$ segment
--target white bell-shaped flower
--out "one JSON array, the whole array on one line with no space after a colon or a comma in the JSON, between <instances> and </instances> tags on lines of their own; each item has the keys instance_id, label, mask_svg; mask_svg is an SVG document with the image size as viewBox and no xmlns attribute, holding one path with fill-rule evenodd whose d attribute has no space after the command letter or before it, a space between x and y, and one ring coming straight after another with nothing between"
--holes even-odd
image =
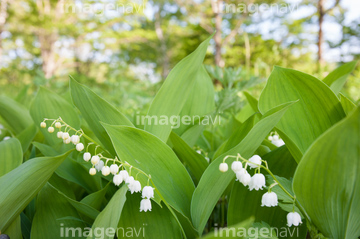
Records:
<instances>
[{"instance_id":1,"label":"white bell-shaped flower","mask_svg":"<svg viewBox=\"0 0 360 239\"><path fill-rule=\"evenodd\" d=\"M146 198L151 199L149 198L154 198L154 188L150 186L145 186L142 191L142 198Z\"/></svg>"},{"instance_id":2,"label":"white bell-shaped flower","mask_svg":"<svg viewBox=\"0 0 360 239\"><path fill-rule=\"evenodd\" d=\"M126 184L131 184L135 181L133 177L134 176L130 176L126 178L125 181ZM121 173L122 172L118 173L121 174Z\"/></svg>"},{"instance_id":3,"label":"white bell-shaped flower","mask_svg":"<svg viewBox=\"0 0 360 239\"><path fill-rule=\"evenodd\" d=\"M257 192L260 188L261 191L264 186L265 188L266 183L265 180L265 176L263 174L259 173L256 174L254 174L251 178L251 180L249 184L249 189L251 192L254 188Z\"/></svg>"},{"instance_id":4,"label":"white bell-shaped flower","mask_svg":"<svg viewBox=\"0 0 360 239\"><path fill-rule=\"evenodd\" d=\"M261 165L261 157L258 155L254 155L248 160L252 163L248 163L249 167L252 168L256 168L260 167L257 165Z\"/></svg>"},{"instance_id":5,"label":"white bell-shaped flower","mask_svg":"<svg viewBox=\"0 0 360 239\"><path fill-rule=\"evenodd\" d=\"M98 162L99 164L100 158L98 155L94 155L93 157L92 155L91 162L93 165L96 165Z\"/></svg>"},{"instance_id":6,"label":"white bell-shaped flower","mask_svg":"<svg viewBox=\"0 0 360 239\"><path fill-rule=\"evenodd\" d=\"M89 173L91 175L95 175L96 173L96 169L94 168L90 168Z\"/></svg>"},{"instance_id":7,"label":"white bell-shaped flower","mask_svg":"<svg viewBox=\"0 0 360 239\"><path fill-rule=\"evenodd\" d=\"M61 123L60 122L56 122L55 124L55 128L56 128L60 129L61 127Z\"/></svg>"},{"instance_id":8,"label":"white bell-shaped flower","mask_svg":"<svg viewBox=\"0 0 360 239\"><path fill-rule=\"evenodd\" d=\"M77 145L80 141L80 137L77 135L72 135L71 138L71 142L75 145Z\"/></svg>"},{"instance_id":9,"label":"white bell-shaped flower","mask_svg":"<svg viewBox=\"0 0 360 239\"><path fill-rule=\"evenodd\" d=\"M41 128L46 128L46 123L45 122L41 122L40 125Z\"/></svg>"},{"instance_id":10,"label":"white bell-shaped flower","mask_svg":"<svg viewBox=\"0 0 360 239\"><path fill-rule=\"evenodd\" d=\"M273 207L274 207L278 205L278 198L276 193L274 192L266 192L262 197L262 201L261 199L262 205L260 206Z\"/></svg>"},{"instance_id":11,"label":"white bell-shaped flower","mask_svg":"<svg viewBox=\"0 0 360 239\"><path fill-rule=\"evenodd\" d=\"M135 192L140 192L141 190L141 184L138 180L134 180L133 182L128 184L128 187L132 195Z\"/></svg>"},{"instance_id":12,"label":"white bell-shaped flower","mask_svg":"<svg viewBox=\"0 0 360 239\"><path fill-rule=\"evenodd\" d=\"M291 225L297 226L302 223L300 214L296 212L291 212L287 214L287 226L289 227L293 226Z\"/></svg>"},{"instance_id":13,"label":"white bell-shaped flower","mask_svg":"<svg viewBox=\"0 0 360 239\"><path fill-rule=\"evenodd\" d=\"M52 126L48 128L48 132L51 133L55 132L54 131L54 126L53 128Z\"/></svg>"},{"instance_id":14,"label":"white bell-shaped flower","mask_svg":"<svg viewBox=\"0 0 360 239\"><path fill-rule=\"evenodd\" d=\"M129 175L127 171L126 170L122 170L118 173L122 176L123 180L125 180L126 181L129 177Z\"/></svg>"},{"instance_id":15,"label":"white bell-shaped flower","mask_svg":"<svg viewBox=\"0 0 360 239\"><path fill-rule=\"evenodd\" d=\"M87 152L83 154L83 157L84 161L88 162L91 158L91 154L88 152Z\"/></svg>"},{"instance_id":16,"label":"white bell-shaped flower","mask_svg":"<svg viewBox=\"0 0 360 239\"><path fill-rule=\"evenodd\" d=\"M248 186L251 180L251 177L249 173L245 170L245 173L242 174L239 180L245 187Z\"/></svg>"},{"instance_id":17,"label":"white bell-shaped flower","mask_svg":"<svg viewBox=\"0 0 360 239\"><path fill-rule=\"evenodd\" d=\"M99 171L101 171L104 166L104 161L101 160L100 159L98 163L94 165L96 170Z\"/></svg>"},{"instance_id":18,"label":"white bell-shaped flower","mask_svg":"<svg viewBox=\"0 0 360 239\"><path fill-rule=\"evenodd\" d=\"M123 179L121 175L117 174L115 175L114 175L113 179L113 183L117 186L119 186L123 181Z\"/></svg>"},{"instance_id":19,"label":"white bell-shaped flower","mask_svg":"<svg viewBox=\"0 0 360 239\"><path fill-rule=\"evenodd\" d=\"M115 175L116 174L117 174L119 170L119 166L116 164L112 164L110 167L110 172Z\"/></svg>"},{"instance_id":20,"label":"white bell-shaped flower","mask_svg":"<svg viewBox=\"0 0 360 239\"><path fill-rule=\"evenodd\" d=\"M77 144L76 145L76 150L80 152L84 149L84 147L83 143L79 143Z\"/></svg>"},{"instance_id":21,"label":"white bell-shaped flower","mask_svg":"<svg viewBox=\"0 0 360 239\"><path fill-rule=\"evenodd\" d=\"M63 133L64 132L60 131L58 132L57 133L57 138L61 139L63 135Z\"/></svg>"},{"instance_id":22,"label":"white bell-shaped flower","mask_svg":"<svg viewBox=\"0 0 360 239\"><path fill-rule=\"evenodd\" d=\"M63 143L65 144L69 144L71 141L71 139L69 138L65 139L63 139Z\"/></svg>"},{"instance_id":23,"label":"white bell-shaped flower","mask_svg":"<svg viewBox=\"0 0 360 239\"><path fill-rule=\"evenodd\" d=\"M285 143L282 139L277 139L279 140L272 140L271 143L278 147L280 147L286 144Z\"/></svg>"},{"instance_id":24,"label":"white bell-shaped flower","mask_svg":"<svg viewBox=\"0 0 360 239\"><path fill-rule=\"evenodd\" d=\"M69 139L70 137L69 133L67 132L63 132L62 137L63 140Z\"/></svg>"},{"instance_id":25,"label":"white bell-shaped flower","mask_svg":"<svg viewBox=\"0 0 360 239\"><path fill-rule=\"evenodd\" d=\"M110 173L110 167L108 166L104 166L101 170L103 175L106 176L108 176Z\"/></svg>"},{"instance_id":26,"label":"white bell-shaped flower","mask_svg":"<svg viewBox=\"0 0 360 239\"><path fill-rule=\"evenodd\" d=\"M151 203L150 199L142 199L140 203L140 212L145 211L143 212L151 211L152 207L151 208Z\"/></svg>"},{"instance_id":27,"label":"white bell-shaped flower","mask_svg":"<svg viewBox=\"0 0 360 239\"><path fill-rule=\"evenodd\" d=\"M242 163L239 161L234 161L231 166L231 168L235 173L241 171L239 170L243 169Z\"/></svg>"},{"instance_id":28,"label":"white bell-shaped flower","mask_svg":"<svg viewBox=\"0 0 360 239\"><path fill-rule=\"evenodd\" d=\"M224 172L228 171L228 164L226 163L221 163L219 166L219 170L222 172Z\"/></svg>"}]
</instances>

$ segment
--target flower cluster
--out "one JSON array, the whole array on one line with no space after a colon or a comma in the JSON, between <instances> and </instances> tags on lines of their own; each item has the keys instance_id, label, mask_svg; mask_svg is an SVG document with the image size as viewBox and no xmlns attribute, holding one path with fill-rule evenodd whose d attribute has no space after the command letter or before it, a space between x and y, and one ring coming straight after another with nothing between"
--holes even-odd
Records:
<instances>
[{"instance_id":1,"label":"flower cluster","mask_svg":"<svg viewBox=\"0 0 360 239\"><path fill-rule=\"evenodd\" d=\"M89 170L89 174L92 176L101 171L102 176L107 176L111 174L113 177L112 181L117 187L124 182L127 186L131 194L142 192L142 198L140 205L140 212L142 211L146 212L151 210L151 198L154 198L154 188L149 185L151 177L139 169L134 167L126 162L121 162L116 156L114 159L105 157L100 153L97 153L97 149L101 146L97 145L95 147L93 156L89 151L89 147L95 144L94 142L90 142L87 146L82 158L86 162L91 162L92 166ZM81 129L77 130L68 125L60 118L54 120L50 119L44 119L44 121L40 123L40 127L47 128L46 121L53 120L52 124L48 128L48 133L53 133L58 128L57 137L63 140L63 143L67 144L72 143L76 146L76 150L80 152L84 150L85 148L84 144L80 142L82 136L87 137ZM148 178L148 185L142 188L141 183L137 179L139 172ZM132 169L137 170L135 178L131 175ZM125 170L129 167L129 171ZM70 135L72 131L74 134Z\"/></svg>"},{"instance_id":2,"label":"flower cluster","mask_svg":"<svg viewBox=\"0 0 360 239\"><path fill-rule=\"evenodd\" d=\"M271 141L271 143L278 147L285 145L285 142L281 139L280 139L279 135L278 135L274 133L272 133L268 138L269 141Z\"/></svg>"},{"instance_id":3,"label":"flower cluster","mask_svg":"<svg viewBox=\"0 0 360 239\"><path fill-rule=\"evenodd\" d=\"M278 181L269 170L267 162L258 155L254 155L249 159L247 160L239 155L233 156L229 155L224 158L222 163L220 163L219 167L219 171L224 172L228 171L228 164L225 162L227 158L236 158L236 160L232 162L231 166L231 170L235 173L236 177L236 181L238 181L244 185L244 186L248 186L250 191L254 189L257 191L262 189L266 187L266 183L265 176L260 172L261 168L265 168L270 174L274 179L275 182L268 187L268 192L262 195L261 206L274 207L278 205L278 197L276 193L272 192L272 188L277 185L284 190L285 190ZM297 226L302 223L300 214L294 211L290 212L287 216L288 226L290 227L292 225ZM255 173L252 177L247 170L248 166L251 169L255 169ZM289 194L294 200L295 202L295 198ZM264 162L265 166L262 165ZM242 164L245 163L245 165Z\"/></svg>"}]
</instances>

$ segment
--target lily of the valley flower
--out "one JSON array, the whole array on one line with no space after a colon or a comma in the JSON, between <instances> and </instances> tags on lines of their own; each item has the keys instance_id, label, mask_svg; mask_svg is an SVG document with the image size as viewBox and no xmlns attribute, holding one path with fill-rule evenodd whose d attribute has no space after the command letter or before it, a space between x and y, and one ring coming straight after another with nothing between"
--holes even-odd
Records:
<instances>
[{"instance_id":1,"label":"lily of the valley flower","mask_svg":"<svg viewBox=\"0 0 360 239\"><path fill-rule=\"evenodd\" d=\"M94 165L96 170L99 171L101 171L104 166L104 161L100 160L99 159L98 163L97 163Z\"/></svg>"},{"instance_id":2,"label":"lily of the valley flower","mask_svg":"<svg viewBox=\"0 0 360 239\"><path fill-rule=\"evenodd\" d=\"M225 163L221 163L219 166L219 170L222 172L224 172L228 171L228 165Z\"/></svg>"},{"instance_id":3,"label":"lily of the valley flower","mask_svg":"<svg viewBox=\"0 0 360 239\"><path fill-rule=\"evenodd\" d=\"M65 144L69 144L71 141L72 140L68 137L69 138L63 139L63 143Z\"/></svg>"},{"instance_id":4,"label":"lily of the valley flower","mask_svg":"<svg viewBox=\"0 0 360 239\"><path fill-rule=\"evenodd\" d=\"M41 128L46 128L46 123L45 122L41 122L40 125Z\"/></svg>"},{"instance_id":5,"label":"lily of the valley flower","mask_svg":"<svg viewBox=\"0 0 360 239\"><path fill-rule=\"evenodd\" d=\"M249 184L249 189L251 192L254 188L257 192L260 188L261 191L263 187L265 187L266 182L265 181L265 176L263 174L259 173L253 175Z\"/></svg>"},{"instance_id":6,"label":"lily of the valley flower","mask_svg":"<svg viewBox=\"0 0 360 239\"><path fill-rule=\"evenodd\" d=\"M117 186L119 186L123 181L123 179L121 175L119 174L115 174L117 175L114 175L113 179L113 183Z\"/></svg>"},{"instance_id":7,"label":"lily of the valley flower","mask_svg":"<svg viewBox=\"0 0 360 239\"><path fill-rule=\"evenodd\" d=\"M49 127L48 130L49 133L53 133L54 131L54 127Z\"/></svg>"},{"instance_id":8,"label":"lily of the valley flower","mask_svg":"<svg viewBox=\"0 0 360 239\"><path fill-rule=\"evenodd\" d=\"M71 142L75 145L77 145L80 141L80 137L77 135L72 135L71 138Z\"/></svg>"},{"instance_id":9,"label":"lily of the valley flower","mask_svg":"<svg viewBox=\"0 0 360 239\"><path fill-rule=\"evenodd\" d=\"M149 198L154 198L154 188L150 186L145 186L142 191L142 198L146 198L151 199Z\"/></svg>"},{"instance_id":10,"label":"lily of the valley flower","mask_svg":"<svg viewBox=\"0 0 360 239\"><path fill-rule=\"evenodd\" d=\"M252 163L248 163L249 167L252 168L256 168L260 167L257 165L261 165L261 157L258 155L254 155L248 160Z\"/></svg>"},{"instance_id":11,"label":"lily of the valley flower","mask_svg":"<svg viewBox=\"0 0 360 239\"><path fill-rule=\"evenodd\" d=\"M93 165L96 165L98 162L99 164L100 158L98 155L94 155L93 157L92 155L91 162Z\"/></svg>"},{"instance_id":12,"label":"lily of the valley flower","mask_svg":"<svg viewBox=\"0 0 360 239\"><path fill-rule=\"evenodd\" d=\"M55 128L56 128L60 129L61 127L61 123L60 122L56 122L55 124Z\"/></svg>"},{"instance_id":13,"label":"lily of the valley flower","mask_svg":"<svg viewBox=\"0 0 360 239\"><path fill-rule=\"evenodd\" d=\"M90 168L89 173L91 175L95 175L96 173L96 169L94 168Z\"/></svg>"},{"instance_id":14,"label":"lily of the valley flower","mask_svg":"<svg viewBox=\"0 0 360 239\"><path fill-rule=\"evenodd\" d=\"M128 184L128 187L132 195L135 192L140 192L141 190L141 185L139 181L135 180L133 181L132 182Z\"/></svg>"},{"instance_id":15,"label":"lily of the valley flower","mask_svg":"<svg viewBox=\"0 0 360 239\"><path fill-rule=\"evenodd\" d=\"M85 152L83 155L83 157L84 161L88 162L91 158L91 154L89 152Z\"/></svg>"},{"instance_id":16,"label":"lily of the valley flower","mask_svg":"<svg viewBox=\"0 0 360 239\"><path fill-rule=\"evenodd\" d=\"M143 212L151 211L152 207L151 208L151 203L150 199L142 199L140 203L140 212L145 211Z\"/></svg>"},{"instance_id":17,"label":"lily of the valley flower","mask_svg":"<svg viewBox=\"0 0 360 239\"><path fill-rule=\"evenodd\" d=\"M63 140L66 140L70 138L70 136L68 132L63 132L62 137Z\"/></svg>"},{"instance_id":18,"label":"lily of the valley flower","mask_svg":"<svg viewBox=\"0 0 360 239\"><path fill-rule=\"evenodd\" d=\"M240 171L236 173L236 177L238 181L242 183L244 186L248 186L251 180L251 177L249 173L244 169L240 170Z\"/></svg>"},{"instance_id":19,"label":"lily of the valley flower","mask_svg":"<svg viewBox=\"0 0 360 239\"><path fill-rule=\"evenodd\" d=\"M80 143L76 144L76 150L80 152L81 151L85 148L84 147L83 143Z\"/></svg>"},{"instance_id":20,"label":"lily of the valley flower","mask_svg":"<svg viewBox=\"0 0 360 239\"><path fill-rule=\"evenodd\" d=\"M125 180L126 181L129 177L129 175L127 171L125 170L121 170L119 173L119 175L121 175L124 181Z\"/></svg>"},{"instance_id":21,"label":"lily of the valley flower","mask_svg":"<svg viewBox=\"0 0 360 239\"><path fill-rule=\"evenodd\" d=\"M231 166L231 169L236 173L240 171L242 169L243 169L242 163L239 161L234 161Z\"/></svg>"},{"instance_id":22,"label":"lily of the valley flower","mask_svg":"<svg viewBox=\"0 0 360 239\"><path fill-rule=\"evenodd\" d=\"M112 164L110 167L110 172L115 175L116 174L118 173L119 169L118 165L116 164Z\"/></svg>"},{"instance_id":23,"label":"lily of the valley flower","mask_svg":"<svg viewBox=\"0 0 360 239\"><path fill-rule=\"evenodd\" d=\"M274 192L266 192L262 197L262 201L261 199L262 204L261 206L273 207L278 205L278 198L276 193Z\"/></svg>"},{"instance_id":24,"label":"lily of the valley flower","mask_svg":"<svg viewBox=\"0 0 360 239\"><path fill-rule=\"evenodd\" d=\"M289 227L293 226L291 225L297 226L302 223L300 214L296 212L291 212L287 214L287 226Z\"/></svg>"},{"instance_id":25,"label":"lily of the valley flower","mask_svg":"<svg viewBox=\"0 0 360 239\"><path fill-rule=\"evenodd\" d=\"M103 175L106 176L108 176L110 173L110 167L108 166L104 166L101 170Z\"/></svg>"},{"instance_id":26,"label":"lily of the valley flower","mask_svg":"<svg viewBox=\"0 0 360 239\"><path fill-rule=\"evenodd\" d=\"M61 139L63 135L63 133L64 132L60 131L58 132L57 133L57 138Z\"/></svg>"}]
</instances>

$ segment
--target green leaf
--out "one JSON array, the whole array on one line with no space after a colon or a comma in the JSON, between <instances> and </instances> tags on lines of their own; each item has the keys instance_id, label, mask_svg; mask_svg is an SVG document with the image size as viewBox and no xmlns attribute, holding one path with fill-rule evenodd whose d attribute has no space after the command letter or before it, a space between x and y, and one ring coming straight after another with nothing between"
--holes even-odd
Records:
<instances>
[{"instance_id":1,"label":"green leaf","mask_svg":"<svg viewBox=\"0 0 360 239\"><path fill-rule=\"evenodd\" d=\"M209 239L224 238L234 238L232 239L239 238L249 238L246 236L251 236L250 233L252 234L253 233L248 230L252 225L254 220L252 217L237 224L230 227L224 228L216 228L214 232L208 234L204 237L201 238L205 239Z\"/></svg>"},{"instance_id":2,"label":"green leaf","mask_svg":"<svg viewBox=\"0 0 360 239\"><path fill-rule=\"evenodd\" d=\"M190 218L190 203L192 194L194 190L194 185L187 171L170 147L163 142L158 138L151 134L142 130L130 127L122 126L112 126L105 124L103 124L109 135L112 141L118 156L124 162L128 162L133 166L138 168L150 175L156 189L165 201L169 204L176 210L180 212L185 216ZM137 172L134 168L133 171Z\"/></svg>"},{"instance_id":3,"label":"green leaf","mask_svg":"<svg viewBox=\"0 0 360 239\"><path fill-rule=\"evenodd\" d=\"M21 142L22 150L25 153L28 149L31 144L32 141L36 135L38 131L38 128L34 125L36 124L33 124L31 125L16 136L19 141Z\"/></svg>"},{"instance_id":4,"label":"green leaf","mask_svg":"<svg viewBox=\"0 0 360 239\"><path fill-rule=\"evenodd\" d=\"M58 193L58 190L50 184L48 182L40 191L37 197L36 212L32 223L31 234L31 238L43 239L56 238L62 238L67 237L66 234L68 228L73 228L77 230L85 228L85 224L77 220L62 220L59 218L67 217L71 217L78 218L79 216L77 212L68 201L68 200ZM80 232L80 237L75 230L75 238L84 238ZM72 231L69 231L69 235L72 235Z\"/></svg>"},{"instance_id":5,"label":"green leaf","mask_svg":"<svg viewBox=\"0 0 360 239\"><path fill-rule=\"evenodd\" d=\"M4 175L13 170L22 164L23 158L22 148L20 142L20 141L15 138L11 138L11 139L3 141L0 142L0 166L1 164L0 171L0 177Z\"/></svg>"},{"instance_id":6,"label":"green leaf","mask_svg":"<svg viewBox=\"0 0 360 239\"><path fill-rule=\"evenodd\" d=\"M299 100L299 102L290 109L282 118L277 126L278 132L297 161L300 161L300 157L314 141L318 137L335 123L342 119L345 115L339 100L329 87L319 80L310 75L290 69L275 67L270 76L259 100L259 108L262 113L276 106L290 101Z\"/></svg>"},{"instance_id":7,"label":"green leaf","mask_svg":"<svg viewBox=\"0 0 360 239\"><path fill-rule=\"evenodd\" d=\"M341 66L337 68L326 76L323 80L324 83L328 85L335 94L339 94L340 91L343 87L346 82L347 78L350 74L355 68L357 61L353 61L344 64Z\"/></svg>"},{"instance_id":8,"label":"green leaf","mask_svg":"<svg viewBox=\"0 0 360 239\"><path fill-rule=\"evenodd\" d=\"M155 97L150 107L147 115L150 117L155 116L159 118L162 116L166 116L170 119L171 116L178 116L186 102L194 86L196 80L199 74L203 74L203 66L202 65L209 42L213 36L211 36L206 40L200 44L198 48L192 53L178 63L171 71ZM163 125L146 122L145 126L145 130L159 137L162 141L166 142L172 129L172 124L163 124Z\"/></svg>"},{"instance_id":9,"label":"green leaf","mask_svg":"<svg viewBox=\"0 0 360 239\"><path fill-rule=\"evenodd\" d=\"M80 121L78 115L72 105L70 104L64 99L58 95L42 87L41 87L36 96L30 108L30 113L35 123L35 125L40 126L40 124L45 118L52 119L56 119L60 117L68 124L72 126L73 128L78 129L80 128ZM63 141L57 138L56 131L50 135L47 128L39 128L40 130L50 145L54 145ZM52 121L47 121L47 127L49 127L52 123Z\"/></svg>"},{"instance_id":10,"label":"green leaf","mask_svg":"<svg viewBox=\"0 0 360 239\"><path fill-rule=\"evenodd\" d=\"M23 158L22 154L22 150L20 142L16 138L12 138L10 139L5 141L1 141L0 144L0 165L3 165L0 169L0 177L4 175L13 170L22 164ZM3 231L3 233L8 235L12 238L17 239L22 239L21 230L21 225L20 216L18 216L11 224L7 229L6 231Z\"/></svg>"},{"instance_id":11,"label":"green leaf","mask_svg":"<svg viewBox=\"0 0 360 239\"><path fill-rule=\"evenodd\" d=\"M219 172L219 165L223 160L224 157L228 155L237 155L239 152L243 157L247 158L251 157L257 148L259 147L263 140L277 123L286 111L293 103L288 103L275 108L266 113L260 121L255 125L241 142L233 148L216 158L209 166L204 173L197 187L194 192L191 204L191 213L194 226L200 232L202 232L207 221L218 200L230 183L235 178L235 174L230 170L225 173ZM227 163L231 165L233 159L228 159Z\"/></svg>"},{"instance_id":12,"label":"green leaf","mask_svg":"<svg viewBox=\"0 0 360 239\"><path fill-rule=\"evenodd\" d=\"M195 78L195 82L183 107L180 113L180 117L184 117L191 116L191 121L188 125L181 123L178 128L173 130L179 135L182 135L185 131L194 125L199 125L200 120L205 115L210 118L210 114L214 111L215 107L214 94L214 87L212 81L203 65L197 72Z\"/></svg>"},{"instance_id":13,"label":"green leaf","mask_svg":"<svg viewBox=\"0 0 360 239\"><path fill-rule=\"evenodd\" d=\"M11 128L14 132L16 134L20 133L21 132L32 124L33 122L30 115L28 110L24 106L12 99L4 96L0 96L0 115L6 122Z\"/></svg>"},{"instance_id":14,"label":"green leaf","mask_svg":"<svg viewBox=\"0 0 360 239\"><path fill-rule=\"evenodd\" d=\"M340 98L341 104L347 116L348 115L356 108L356 105L349 99L342 94L340 92Z\"/></svg>"},{"instance_id":15,"label":"green leaf","mask_svg":"<svg viewBox=\"0 0 360 239\"><path fill-rule=\"evenodd\" d=\"M360 121L360 107L357 107L355 111L339 123L335 125L316 140L303 157L295 173L293 183L293 187L296 197L311 218L311 222L327 237L336 239L340 239L356 238L360 236L360 195Z\"/></svg>"},{"instance_id":16,"label":"green leaf","mask_svg":"<svg viewBox=\"0 0 360 239\"><path fill-rule=\"evenodd\" d=\"M100 97L87 87L80 84L71 77L70 78L70 89L72 98L75 105L80 111L82 115L95 135L100 140L102 145L114 155L116 155L109 137L100 122L102 122L113 125L120 125L133 126L133 124L121 113L114 107L106 101Z\"/></svg>"},{"instance_id":17,"label":"green leaf","mask_svg":"<svg viewBox=\"0 0 360 239\"><path fill-rule=\"evenodd\" d=\"M258 100L251 95L251 94L246 91L243 92L249 104L254 111L255 112L259 112L258 104Z\"/></svg>"},{"instance_id":18,"label":"green leaf","mask_svg":"<svg viewBox=\"0 0 360 239\"><path fill-rule=\"evenodd\" d=\"M103 239L110 239L114 238L123 208L126 200L126 193L128 189L128 187L124 185L119 189L116 192L113 196L108 204L103 211L99 214L94 223L92 226L92 231L96 230L96 228L101 228L109 230L112 230L108 228L113 228L114 236L110 237L107 233L104 235ZM96 238L95 236L88 236L87 239Z\"/></svg>"},{"instance_id":19,"label":"green leaf","mask_svg":"<svg viewBox=\"0 0 360 239\"><path fill-rule=\"evenodd\" d=\"M35 196L46 183L56 169L68 155L72 151L70 151L65 154L55 157L49 157L35 158L31 159L0 178L0 193L1 191L0 200L0 219L1 217L0 226L0 230L5 231L12 221L23 211L26 206Z\"/></svg>"},{"instance_id":20,"label":"green leaf","mask_svg":"<svg viewBox=\"0 0 360 239\"><path fill-rule=\"evenodd\" d=\"M147 212L139 212L141 197L139 194L130 194L128 191L127 196L127 200L124 206L118 226L119 229L117 234L119 238L164 238L182 238L182 234L180 229L176 220L169 210L166 206L161 208L160 206L152 202L152 210Z\"/></svg>"},{"instance_id":21,"label":"green leaf","mask_svg":"<svg viewBox=\"0 0 360 239\"><path fill-rule=\"evenodd\" d=\"M198 183L203 173L208 165L208 163L204 157L196 152L181 139L176 133L172 132L170 136L170 139L173 144L173 149L176 154L178 157L189 170L190 172L196 180L196 183Z\"/></svg>"}]
</instances>

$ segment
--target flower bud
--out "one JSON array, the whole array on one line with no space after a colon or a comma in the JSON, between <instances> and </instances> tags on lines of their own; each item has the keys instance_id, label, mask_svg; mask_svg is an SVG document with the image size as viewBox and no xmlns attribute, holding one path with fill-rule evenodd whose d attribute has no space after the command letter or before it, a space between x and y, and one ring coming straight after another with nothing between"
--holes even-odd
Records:
<instances>
[{"instance_id":1,"label":"flower bud","mask_svg":"<svg viewBox=\"0 0 360 239\"><path fill-rule=\"evenodd\" d=\"M91 175L95 175L96 173L96 169L94 168L90 168L89 173Z\"/></svg>"},{"instance_id":2,"label":"flower bud","mask_svg":"<svg viewBox=\"0 0 360 239\"><path fill-rule=\"evenodd\" d=\"M41 122L40 125L41 128L46 128L46 123L45 122Z\"/></svg>"},{"instance_id":3,"label":"flower bud","mask_svg":"<svg viewBox=\"0 0 360 239\"><path fill-rule=\"evenodd\" d=\"M64 132L60 131L58 132L57 133L57 138L62 138L63 134L63 133Z\"/></svg>"},{"instance_id":4,"label":"flower bud","mask_svg":"<svg viewBox=\"0 0 360 239\"><path fill-rule=\"evenodd\" d=\"M76 150L80 152L81 151L85 148L84 147L83 143L80 143L76 144Z\"/></svg>"},{"instance_id":5,"label":"flower bud","mask_svg":"<svg viewBox=\"0 0 360 239\"><path fill-rule=\"evenodd\" d=\"M55 124L55 128L56 128L60 129L61 127L61 123L60 122L56 122Z\"/></svg>"},{"instance_id":6,"label":"flower bud","mask_svg":"<svg viewBox=\"0 0 360 239\"><path fill-rule=\"evenodd\" d=\"M234 161L231 166L231 168L235 173L240 171L243 167L241 162L239 161Z\"/></svg>"},{"instance_id":7,"label":"flower bud","mask_svg":"<svg viewBox=\"0 0 360 239\"><path fill-rule=\"evenodd\" d=\"M222 172L224 172L228 171L228 165L225 163L221 163L219 166L219 170Z\"/></svg>"},{"instance_id":8,"label":"flower bud","mask_svg":"<svg viewBox=\"0 0 360 239\"><path fill-rule=\"evenodd\" d=\"M258 155L254 155L248 160L253 163L248 163L249 167L252 168L256 168L260 167L257 165L261 165L261 157Z\"/></svg>"},{"instance_id":9,"label":"flower bud","mask_svg":"<svg viewBox=\"0 0 360 239\"><path fill-rule=\"evenodd\" d=\"M98 163L99 163L100 159L99 156L95 155L93 157L92 155L91 162L94 166L95 165Z\"/></svg>"},{"instance_id":10,"label":"flower bud","mask_svg":"<svg viewBox=\"0 0 360 239\"><path fill-rule=\"evenodd\" d=\"M104 166L101 170L103 175L106 176L108 176L110 174L110 170L109 166Z\"/></svg>"},{"instance_id":11,"label":"flower bud","mask_svg":"<svg viewBox=\"0 0 360 239\"><path fill-rule=\"evenodd\" d=\"M48 129L49 134L50 133L53 133L54 131L54 127L51 127L51 125Z\"/></svg>"},{"instance_id":12,"label":"flower bud","mask_svg":"<svg viewBox=\"0 0 360 239\"><path fill-rule=\"evenodd\" d=\"M80 141L80 137L77 135L72 135L71 138L71 142L75 145L77 145Z\"/></svg>"},{"instance_id":13,"label":"flower bud","mask_svg":"<svg viewBox=\"0 0 360 239\"><path fill-rule=\"evenodd\" d=\"M83 157L84 161L88 162L91 158L91 154L89 152L85 152L87 153L84 153Z\"/></svg>"},{"instance_id":14,"label":"flower bud","mask_svg":"<svg viewBox=\"0 0 360 239\"><path fill-rule=\"evenodd\" d=\"M65 140L69 138L70 138L69 133L67 132L63 132L62 136L63 140Z\"/></svg>"},{"instance_id":15,"label":"flower bud","mask_svg":"<svg viewBox=\"0 0 360 239\"><path fill-rule=\"evenodd\" d=\"M68 144L71 142L70 138L66 138L68 139L64 139L63 142L63 143Z\"/></svg>"}]
</instances>

